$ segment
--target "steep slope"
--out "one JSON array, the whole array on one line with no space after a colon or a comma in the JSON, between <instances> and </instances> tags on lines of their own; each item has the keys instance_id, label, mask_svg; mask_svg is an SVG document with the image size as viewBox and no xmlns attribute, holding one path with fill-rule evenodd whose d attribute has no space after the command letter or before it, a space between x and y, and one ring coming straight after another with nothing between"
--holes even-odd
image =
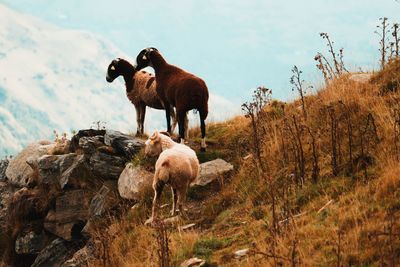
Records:
<instances>
[{"instance_id":1,"label":"steep slope","mask_svg":"<svg viewBox=\"0 0 400 267\"><path fill-rule=\"evenodd\" d=\"M253 142L254 133L250 118L241 117L208 126L210 144L207 154L201 154L201 158L214 156L220 154L235 165L235 172L232 176L213 188L191 190L188 194L189 205L188 214L182 225L195 223L194 227L187 230L170 228L165 236L170 241L168 247L159 241L163 234L161 227L153 229L142 226L150 210L146 203L151 203L151 196L142 201L142 206L115 220L116 235L110 236L107 254L110 265L127 266L145 266L155 261L162 261L168 255L172 266L178 266L187 259L195 257L205 260L207 266L398 266L400 262L399 218L400 214L400 166L399 161L400 153L399 60L393 60L382 71L372 75L370 80L356 81L349 75L344 75L334 80L315 94L306 96L304 100L307 117L302 111L302 105L299 99L289 103L270 101L258 114L256 122L260 142ZM193 129L191 135L199 138L199 129ZM260 163L256 161L258 156L254 144L260 149ZM159 251L164 251L164 258L156 256ZM165 207L163 216L167 217L169 207ZM106 239L108 235L99 235L100 240ZM168 203L168 195L162 204Z\"/></svg>"}]
</instances>

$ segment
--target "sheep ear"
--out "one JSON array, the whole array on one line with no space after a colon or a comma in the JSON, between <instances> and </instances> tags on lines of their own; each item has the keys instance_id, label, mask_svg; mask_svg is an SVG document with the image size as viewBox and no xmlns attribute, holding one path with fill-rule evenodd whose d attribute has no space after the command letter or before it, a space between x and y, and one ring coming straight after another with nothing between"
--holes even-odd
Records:
<instances>
[{"instance_id":1,"label":"sheep ear","mask_svg":"<svg viewBox=\"0 0 400 267\"><path fill-rule=\"evenodd\" d=\"M150 138L150 140L156 140L154 139L158 138L158 131L155 131Z\"/></svg>"}]
</instances>

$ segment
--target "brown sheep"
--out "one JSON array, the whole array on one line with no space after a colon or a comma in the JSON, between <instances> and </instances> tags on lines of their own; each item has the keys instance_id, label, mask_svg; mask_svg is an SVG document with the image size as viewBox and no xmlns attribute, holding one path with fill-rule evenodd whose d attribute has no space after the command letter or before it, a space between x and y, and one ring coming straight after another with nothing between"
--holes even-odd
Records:
<instances>
[{"instance_id":1,"label":"brown sheep","mask_svg":"<svg viewBox=\"0 0 400 267\"><path fill-rule=\"evenodd\" d=\"M179 128L179 137L183 143L185 129L184 121L187 112L193 109L198 110L200 115L200 123L202 136L201 151L205 151L206 146L205 139L206 132L205 123L208 113L208 101L209 95L207 87L204 81L200 78L173 65L168 64L156 48L145 48L137 55L137 64L136 69L140 70L148 66L153 67L155 71L157 84L156 91L164 103L168 103L166 107L167 131L171 134L171 128L169 110L171 106L176 108L176 112Z\"/></svg>"},{"instance_id":2,"label":"brown sheep","mask_svg":"<svg viewBox=\"0 0 400 267\"><path fill-rule=\"evenodd\" d=\"M126 94L128 98L135 107L136 111L137 129L137 134L143 135L144 131L144 123L146 110L146 106L161 110L166 108L156 92L156 83L154 75L148 72L136 70L134 66L124 59L118 58L109 63L106 80L111 83L118 77L122 75L125 81L126 89ZM176 125L176 116L173 108L169 107L168 111L173 120L172 132Z\"/></svg>"}]
</instances>

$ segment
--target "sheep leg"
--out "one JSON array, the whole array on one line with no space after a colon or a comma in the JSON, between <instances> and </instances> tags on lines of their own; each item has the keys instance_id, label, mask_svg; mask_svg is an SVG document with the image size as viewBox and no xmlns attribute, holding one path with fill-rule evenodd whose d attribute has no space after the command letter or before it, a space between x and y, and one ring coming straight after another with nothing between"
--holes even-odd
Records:
<instances>
[{"instance_id":1,"label":"sheep leg","mask_svg":"<svg viewBox=\"0 0 400 267\"><path fill-rule=\"evenodd\" d=\"M200 150L203 152L207 151L206 150L206 125L203 119L200 119L201 135L201 146Z\"/></svg>"},{"instance_id":2,"label":"sheep leg","mask_svg":"<svg viewBox=\"0 0 400 267\"><path fill-rule=\"evenodd\" d=\"M165 107L166 114L167 126L167 131L170 135L172 133L171 130L171 118L170 114L171 110L171 107L168 103Z\"/></svg>"},{"instance_id":3,"label":"sheep leg","mask_svg":"<svg viewBox=\"0 0 400 267\"><path fill-rule=\"evenodd\" d=\"M189 125L188 112L186 112L184 122L185 131L184 136L185 140L188 140L189 138Z\"/></svg>"},{"instance_id":4,"label":"sheep leg","mask_svg":"<svg viewBox=\"0 0 400 267\"><path fill-rule=\"evenodd\" d=\"M172 125L171 132L172 134L175 130L177 123L177 119L176 115L175 110L172 106L170 109L170 115L172 118Z\"/></svg>"},{"instance_id":5,"label":"sheep leg","mask_svg":"<svg viewBox=\"0 0 400 267\"><path fill-rule=\"evenodd\" d=\"M206 134L205 117L208 116L203 114L203 113L200 113L201 132L201 138L202 136L201 145L201 151L204 152L206 151L206 143L205 138Z\"/></svg>"},{"instance_id":6,"label":"sheep leg","mask_svg":"<svg viewBox=\"0 0 400 267\"><path fill-rule=\"evenodd\" d=\"M141 129L140 134L143 135L144 133L144 125L146 110L146 105L143 103L141 106L140 121L141 128L140 131Z\"/></svg>"},{"instance_id":7,"label":"sheep leg","mask_svg":"<svg viewBox=\"0 0 400 267\"><path fill-rule=\"evenodd\" d=\"M180 213L183 218L188 218L186 213L184 209L184 204L186 200L186 196L187 188L180 188L177 192L178 195L177 202L179 210Z\"/></svg>"},{"instance_id":8,"label":"sheep leg","mask_svg":"<svg viewBox=\"0 0 400 267\"><path fill-rule=\"evenodd\" d=\"M148 219L145 223L145 225L150 224L157 218L157 213L159 206L161 198L161 195L165 182L161 180L155 179L156 183L153 183L153 188L155 193L153 201L152 209L152 213L151 218Z\"/></svg>"},{"instance_id":9,"label":"sheep leg","mask_svg":"<svg viewBox=\"0 0 400 267\"><path fill-rule=\"evenodd\" d=\"M175 216L176 215L176 211L177 197L177 192L175 188L171 187L172 199L172 203L171 216Z\"/></svg>"},{"instance_id":10,"label":"sheep leg","mask_svg":"<svg viewBox=\"0 0 400 267\"><path fill-rule=\"evenodd\" d=\"M183 143L184 143L185 133L185 122L186 112L179 111L179 113L177 110L178 122L179 130L179 134L180 142Z\"/></svg>"},{"instance_id":11,"label":"sheep leg","mask_svg":"<svg viewBox=\"0 0 400 267\"><path fill-rule=\"evenodd\" d=\"M141 129L141 125L140 121L141 123L140 117L141 119L141 108L139 103L134 105L135 106L136 114L137 127L137 131L136 135L140 135Z\"/></svg>"}]
</instances>

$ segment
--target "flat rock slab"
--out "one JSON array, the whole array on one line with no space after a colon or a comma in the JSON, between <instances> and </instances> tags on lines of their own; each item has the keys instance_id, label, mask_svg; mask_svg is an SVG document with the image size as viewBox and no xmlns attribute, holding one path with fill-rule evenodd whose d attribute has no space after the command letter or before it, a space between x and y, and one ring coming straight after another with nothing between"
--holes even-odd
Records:
<instances>
[{"instance_id":1,"label":"flat rock slab","mask_svg":"<svg viewBox=\"0 0 400 267\"><path fill-rule=\"evenodd\" d=\"M194 258L192 258L187 260L182 263L181 263L180 267L199 267L205 265L205 260L200 259L196 257Z\"/></svg>"},{"instance_id":2,"label":"flat rock slab","mask_svg":"<svg viewBox=\"0 0 400 267\"><path fill-rule=\"evenodd\" d=\"M200 168L199 175L191 184L190 186L204 186L208 184L217 179L221 178L221 176L233 170L233 165L227 162L222 159L219 158L217 159L200 164Z\"/></svg>"},{"instance_id":3,"label":"flat rock slab","mask_svg":"<svg viewBox=\"0 0 400 267\"><path fill-rule=\"evenodd\" d=\"M41 141L41 142L30 144L15 157L9 163L6 170L6 176L11 183L18 186L22 187L27 186L31 181L34 175L34 171L28 162L36 162L38 158L48 153L49 149L50 149L55 145L50 142L46 141Z\"/></svg>"},{"instance_id":4,"label":"flat rock slab","mask_svg":"<svg viewBox=\"0 0 400 267\"><path fill-rule=\"evenodd\" d=\"M89 213L90 217L100 216L101 217L104 213L104 212L117 205L121 199L119 196L117 189L117 182L115 181L106 181L97 193L91 200L89 209Z\"/></svg>"},{"instance_id":5,"label":"flat rock slab","mask_svg":"<svg viewBox=\"0 0 400 267\"><path fill-rule=\"evenodd\" d=\"M139 200L143 195L146 190L151 190L152 183L154 175L150 172L147 171L140 167L136 166L135 167L132 163L128 163L118 179L118 191L121 197L127 199L135 200Z\"/></svg>"},{"instance_id":6,"label":"flat rock slab","mask_svg":"<svg viewBox=\"0 0 400 267\"><path fill-rule=\"evenodd\" d=\"M247 248L239 250L234 253L235 258L240 258L246 256L249 252L250 250Z\"/></svg>"}]
</instances>

